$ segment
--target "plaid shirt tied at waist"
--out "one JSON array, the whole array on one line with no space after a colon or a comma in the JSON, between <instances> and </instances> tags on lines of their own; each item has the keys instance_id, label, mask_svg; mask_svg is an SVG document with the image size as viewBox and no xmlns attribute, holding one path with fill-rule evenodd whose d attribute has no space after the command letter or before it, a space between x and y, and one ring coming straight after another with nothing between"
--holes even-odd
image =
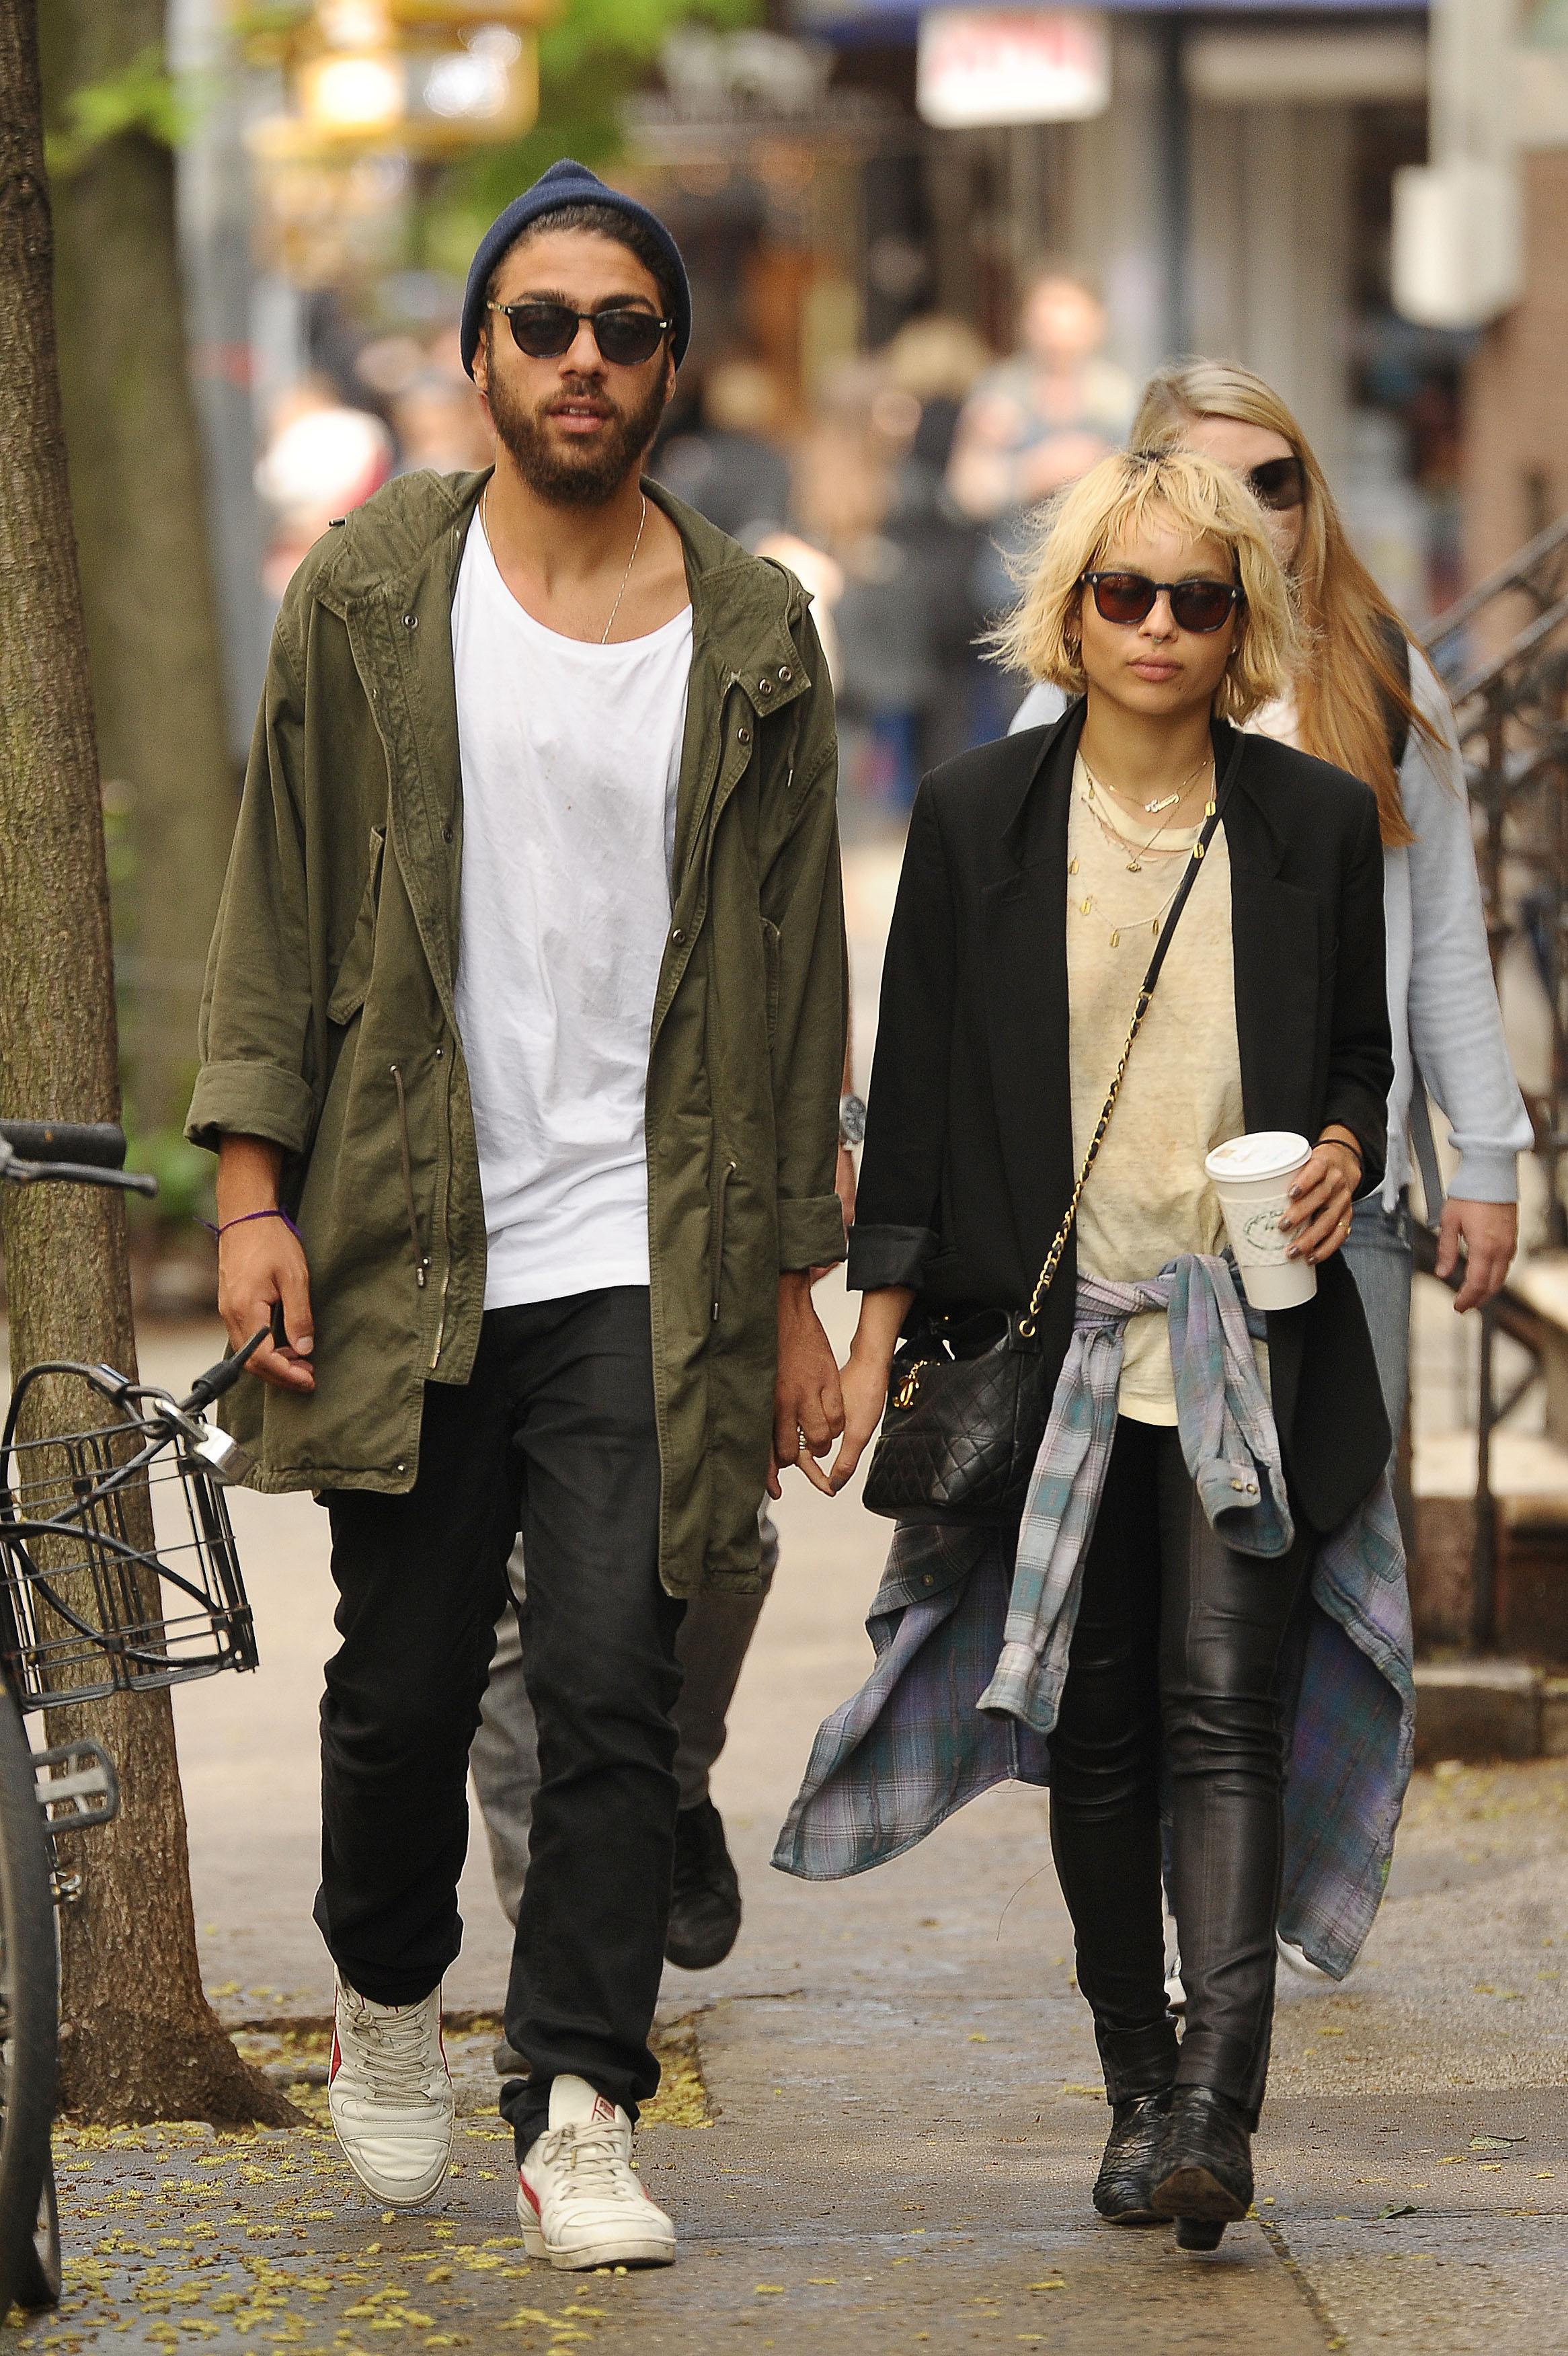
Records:
<instances>
[{"instance_id":1,"label":"plaid shirt tied at waist","mask_svg":"<svg viewBox=\"0 0 1568 2356\"><path fill-rule=\"evenodd\" d=\"M1185 1254L1151 1280L1126 1285L1079 1276L1074 1329L1031 1480L1015 1550L1006 1531L899 1524L867 1625L877 1657L868 1682L823 1723L772 1863L810 1880L845 1878L905 1852L968 1800L1004 1779L1049 1783L1049 1749L1081 1592L1082 1569L1113 1442L1125 1324L1134 1313L1166 1312L1182 1454L1211 1526L1230 1547L1259 1558L1259 1576L1292 1546L1294 1532L1274 1422L1251 1347L1248 1318L1228 1261ZM1345 1523L1318 1544L1314 1562L1303 1670L1288 1757L1280 1931L1315 1964L1337 1979L1354 1964L1380 1902L1412 1760L1414 1704L1410 1615L1401 1535L1386 1475Z\"/></svg>"}]
</instances>

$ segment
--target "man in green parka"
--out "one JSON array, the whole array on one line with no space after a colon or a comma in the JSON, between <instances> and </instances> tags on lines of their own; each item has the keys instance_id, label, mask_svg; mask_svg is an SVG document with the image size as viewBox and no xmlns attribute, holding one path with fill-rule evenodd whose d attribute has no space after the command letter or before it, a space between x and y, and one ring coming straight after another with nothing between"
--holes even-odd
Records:
<instances>
[{"instance_id":1,"label":"man in green parka","mask_svg":"<svg viewBox=\"0 0 1568 2356\"><path fill-rule=\"evenodd\" d=\"M810 1472L843 1426L836 1367L811 1302L810 1270L844 1249L834 1170L846 1004L831 691L801 590L640 477L691 330L690 294L678 250L658 219L576 165L556 166L507 209L479 245L464 303L463 351L499 436L493 474L397 480L320 541L285 594L209 968L190 1136L219 1151L220 1306L235 1342L274 1322L232 1410L266 1489L312 1488L329 1510L339 1637L323 1702L324 1873L315 1912L338 1973L329 2105L348 2158L378 2201L417 2204L445 2178L453 2103L440 2045L440 1978L458 1950L467 1758L517 1533L530 1566L521 1638L542 1764L505 2024L530 2072L502 2091L519 2156L519 2213L530 2248L562 2266L669 2262L675 2233L629 2166L632 2121L659 2079L648 2045L669 1908L674 1819L674 1641L685 1597L756 1588L758 1498L791 1462Z\"/></svg>"}]
</instances>

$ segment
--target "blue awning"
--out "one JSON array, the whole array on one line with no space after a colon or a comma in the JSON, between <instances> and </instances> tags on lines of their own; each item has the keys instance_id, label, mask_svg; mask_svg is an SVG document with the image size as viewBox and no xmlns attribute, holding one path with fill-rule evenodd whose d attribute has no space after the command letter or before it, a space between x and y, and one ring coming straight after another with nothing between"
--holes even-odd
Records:
<instances>
[{"instance_id":1,"label":"blue awning","mask_svg":"<svg viewBox=\"0 0 1568 2356\"><path fill-rule=\"evenodd\" d=\"M1246 18L1265 22L1308 17L1402 17L1424 21L1429 10L1421 0L1094 0L1107 13L1125 13L1142 16ZM832 42L915 43L921 9L904 0L789 0L789 23L796 31ZM939 5L994 7L1010 5L1010 0L938 0Z\"/></svg>"}]
</instances>

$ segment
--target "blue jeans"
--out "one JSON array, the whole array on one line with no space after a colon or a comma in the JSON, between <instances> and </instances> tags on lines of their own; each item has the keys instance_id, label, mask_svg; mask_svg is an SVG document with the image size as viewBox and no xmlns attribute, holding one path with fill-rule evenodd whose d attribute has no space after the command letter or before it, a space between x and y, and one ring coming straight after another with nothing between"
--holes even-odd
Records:
<instances>
[{"instance_id":1,"label":"blue jeans","mask_svg":"<svg viewBox=\"0 0 1568 2356\"><path fill-rule=\"evenodd\" d=\"M1402 1192L1393 1211L1385 1210L1379 1196L1361 1199L1354 1205L1351 1230L1341 1250L1361 1297L1391 1430L1397 1445L1404 1417L1409 1384L1411 1306L1412 1281L1412 1221L1406 1196Z\"/></svg>"}]
</instances>

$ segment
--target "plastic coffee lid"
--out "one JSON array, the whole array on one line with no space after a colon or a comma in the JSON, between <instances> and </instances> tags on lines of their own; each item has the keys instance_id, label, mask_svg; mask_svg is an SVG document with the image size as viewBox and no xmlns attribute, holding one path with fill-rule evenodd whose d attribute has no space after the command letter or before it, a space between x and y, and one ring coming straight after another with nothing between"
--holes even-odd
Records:
<instances>
[{"instance_id":1,"label":"plastic coffee lid","mask_svg":"<svg viewBox=\"0 0 1568 2356\"><path fill-rule=\"evenodd\" d=\"M1205 1171L1212 1180L1253 1183L1293 1174L1309 1157L1311 1149L1305 1137L1294 1132L1264 1131L1249 1133L1221 1144L1206 1156Z\"/></svg>"}]
</instances>

